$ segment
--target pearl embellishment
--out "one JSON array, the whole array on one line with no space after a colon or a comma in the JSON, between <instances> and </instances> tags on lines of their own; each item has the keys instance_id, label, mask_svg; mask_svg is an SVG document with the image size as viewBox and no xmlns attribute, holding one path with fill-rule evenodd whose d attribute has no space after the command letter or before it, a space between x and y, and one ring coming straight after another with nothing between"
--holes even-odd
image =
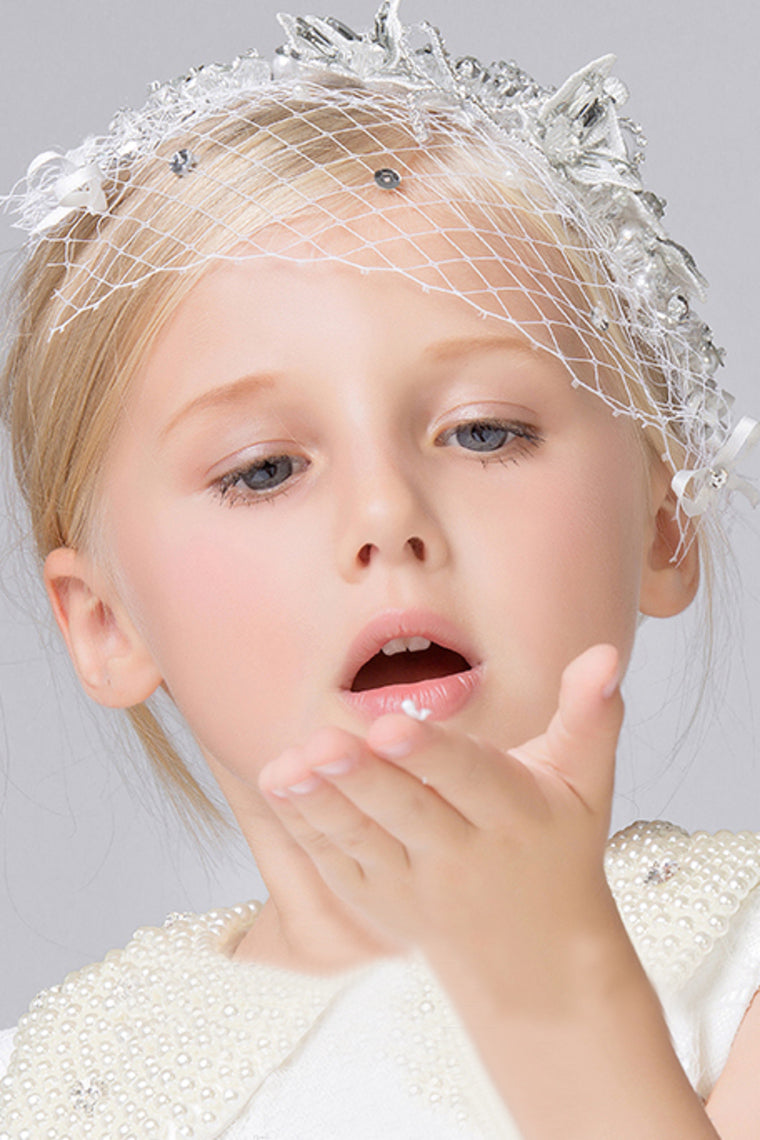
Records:
<instances>
[{"instance_id":1,"label":"pearl embellishment","mask_svg":"<svg viewBox=\"0 0 760 1140\"><path fill-rule=\"evenodd\" d=\"M0 1140L159 1140L212 1140L237 1118L264 1079L287 1060L335 996L362 970L327 976L310 976L231 958L231 951L260 913L261 903L252 902L203 914L171 913L162 927L139 929L126 949L108 952L103 962L84 968L35 998L18 1027L7 1074L0 1084ZM626 929L654 985L682 987L730 929L731 919L760 881L760 837L748 832L691 835L672 824L636 822L612 838L606 847L605 871ZM431 1104L460 1104L464 1087L444 993L418 963L411 972L398 1028L398 1062L410 1088Z\"/></svg>"}]
</instances>

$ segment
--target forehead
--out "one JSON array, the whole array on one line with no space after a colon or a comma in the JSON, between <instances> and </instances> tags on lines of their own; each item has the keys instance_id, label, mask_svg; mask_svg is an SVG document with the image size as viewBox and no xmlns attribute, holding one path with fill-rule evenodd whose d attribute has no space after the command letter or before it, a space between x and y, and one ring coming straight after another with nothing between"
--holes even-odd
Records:
<instances>
[{"instance_id":1,"label":"forehead","mask_svg":"<svg viewBox=\"0 0 760 1140\"><path fill-rule=\"evenodd\" d=\"M406 195L372 186L307 203L302 211L254 230L247 239L211 261L159 333L134 385L137 389L160 378L164 389L170 375L202 387L222 382L217 356L223 354L225 374L287 368L293 359L301 370L305 351L328 356L334 341L357 363L382 355L388 368L406 364L447 328L450 336L474 334L512 337L538 354L548 354L554 376L565 386L578 385L578 399L591 397L594 412L600 409L599 392L614 388L619 369L610 345L603 343L589 318L593 305L561 242L542 217L527 207L516 187L513 202L502 195L445 201L425 183L413 181Z\"/></svg>"},{"instance_id":2,"label":"forehead","mask_svg":"<svg viewBox=\"0 0 760 1140\"><path fill-rule=\"evenodd\" d=\"M470 341L475 349L499 345L512 353L510 371L538 377L543 370L553 391L569 393L573 379L581 382L575 398L597 414L608 412L591 392L603 349L592 335L581 336L568 311L568 292L582 296L559 246L529 231L524 209L505 206L499 219L480 218L481 228L449 203L390 201L386 210L370 209L362 197L343 195L257 231L204 273L163 330L142 374L148 386L173 387L185 401L202 395L205 389L254 373L324 376L339 384L339 373L421 376L428 363L462 359Z\"/></svg>"},{"instance_id":3,"label":"forehead","mask_svg":"<svg viewBox=\"0 0 760 1140\"><path fill-rule=\"evenodd\" d=\"M479 315L512 320L514 314L523 324L549 322L572 325L575 318L590 309L582 281L569 262L559 237L548 232L545 224L521 200L509 201L502 196L444 201L428 187L417 185L403 195L396 190L355 193L342 192L309 205L293 216L267 224L230 252L230 259L275 256L297 264L323 260L336 261L368 273L391 269L428 290L460 297Z\"/></svg>"},{"instance_id":4,"label":"forehead","mask_svg":"<svg viewBox=\"0 0 760 1140\"><path fill-rule=\"evenodd\" d=\"M410 189L385 191L374 185L353 193L345 190L307 205L298 213L263 226L215 261L217 267L262 262L271 269L277 260L294 267L324 263L349 267L366 275L391 272L397 282L403 278L445 305L456 298L461 318L507 326L534 348L549 351L565 368L569 377L598 390L600 372L606 365L612 374L622 364L614 345L602 343L591 320L595 302L557 233L553 233L545 218L528 207L516 187L513 202L500 193L445 201L426 184L413 182ZM202 293L214 288L214 267L201 278L196 290ZM267 276L263 265L260 281Z\"/></svg>"},{"instance_id":5,"label":"forehead","mask_svg":"<svg viewBox=\"0 0 760 1140\"><path fill-rule=\"evenodd\" d=\"M396 393L422 405L438 391L453 393L454 376L463 394L501 372L510 377L503 385L504 397L524 407L552 408L552 418L568 415L571 406L599 427L600 438L640 435L631 417L614 418L593 389L603 349L590 334L583 338L567 312L566 292L555 293L553 283L561 278L562 252L556 245L543 252L523 226L509 231L492 226L479 232L444 203L411 204L381 212L344 198L334 209L312 208L297 217L264 227L206 270L165 325L132 385L121 426L164 441L177 423L188 423L188 408L212 417L223 409L225 422L244 419L249 407L270 408L274 417L287 408L291 428L309 408L345 407L348 414L395 415L402 404L384 397ZM488 355L472 355L468 342L505 341L507 368L491 369Z\"/></svg>"},{"instance_id":6,"label":"forehead","mask_svg":"<svg viewBox=\"0 0 760 1140\"><path fill-rule=\"evenodd\" d=\"M373 315L382 312L386 325L386 353L435 337L447 325L463 333L511 337L531 349L546 349L562 362L582 359L584 353L568 313L565 293L553 284L570 279L559 247L533 237L523 208L502 204L500 215L489 218L475 201L467 207L442 201L418 185L411 200L375 187L376 194L343 192L311 204L300 213L263 226L209 265L163 329L156 346L159 356L187 341L215 344L223 337L226 357L233 355L233 340L241 340L241 354L249 351L247 331L287 352L309 338L339 336L345 348L353 331L356 346L361 335L373 336ZM416 322L418 337L408 335Z\"/></svg>"}]
</instances>

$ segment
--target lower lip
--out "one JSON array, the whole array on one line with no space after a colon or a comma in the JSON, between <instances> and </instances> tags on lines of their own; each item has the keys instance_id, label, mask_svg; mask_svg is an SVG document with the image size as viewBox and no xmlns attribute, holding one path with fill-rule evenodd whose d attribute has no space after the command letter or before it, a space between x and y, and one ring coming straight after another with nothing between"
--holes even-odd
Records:
<instances>
[{"instance_id":1,"label":"lower lip","mask_svg":"<svg viewBox=\"0 0 760 1140\"><path fill-rule=\"evenodd\" d=\"M407 685L394 685L357 692L342 689L341 697L352 709L370 721L385 714L405 711L401 707L403 701L412 700L419 710L430 709L431 719L441 720L451 716L462 709L472 697L482 682L483 674L482 664L467 671Z\"/></svg>"}]
</instances>

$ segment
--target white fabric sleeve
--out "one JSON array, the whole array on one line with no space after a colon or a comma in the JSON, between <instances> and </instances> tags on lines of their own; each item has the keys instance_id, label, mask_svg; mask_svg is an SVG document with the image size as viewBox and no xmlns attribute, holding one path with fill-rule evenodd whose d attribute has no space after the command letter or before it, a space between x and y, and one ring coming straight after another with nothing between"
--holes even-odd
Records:
<instances>
[{"instance_id":1,"label":"white fabric sleeve","mask_svg":"<svg viewBox=\"0 0 760 1140\"><path fill-rule=\"evenodd\" d=\"M676 1051L693 1086L704 1099L708 1098L726 1063L735 1036L745 1013L760 985L760 889L756 888L745 901L733 920L729 932L720 940L702 966L679 994L664 999L663 1004Z\"/></svg>"}]
</instances>

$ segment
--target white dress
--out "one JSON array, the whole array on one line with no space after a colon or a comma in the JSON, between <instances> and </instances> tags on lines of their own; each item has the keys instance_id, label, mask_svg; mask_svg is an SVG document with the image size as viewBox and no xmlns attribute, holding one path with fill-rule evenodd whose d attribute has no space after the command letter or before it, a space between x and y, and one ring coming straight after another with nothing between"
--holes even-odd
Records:
<instances>
[{"instance_id":1,"label":"white dress","mask_svg":"<svg viewBox=\"0 0 760 1140\"><path fill-rule=\"evenodd\" d=\"M449 1000L420 954L391 958L329 977L316 977L232 959L228 953L255 919L258 902L200 915L171 915L163 927L139 930L124 951L111 951L103 962L77 972L35 999L14 1033L0 1038L0 1140L180 1140L421 1140L519 1140L519 1135ZM760 981L760 837L749 833L692 836L668 823L636 823L610 840L605 858L608 878L626 927L659 996L679 1058L696 1091L706 1100L725 1063L733 1037Z\"/></svg>"}]
</instances>

